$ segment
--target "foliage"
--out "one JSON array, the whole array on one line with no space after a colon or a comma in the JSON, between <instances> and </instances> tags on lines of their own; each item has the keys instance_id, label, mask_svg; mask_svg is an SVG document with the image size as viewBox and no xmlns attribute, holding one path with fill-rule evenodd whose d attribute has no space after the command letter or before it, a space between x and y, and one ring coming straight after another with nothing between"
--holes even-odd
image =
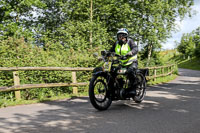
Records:
<instances>
[{"instance_id":1,"label":"foliage","mask_svg":"<svg viewBox=\"0 0 200 133\"><path fill-rule=\"evenodd\" d=\"M42 48L35 46L25 42L23 38L19 39L9 38L8 39L0 42L0 51L1 55L0 58L1 62L0 63L0 67L27 66L43 66L76 67L93 67L98 64L91 54L99 50L98 48L94 49L89 49L80 51L80 50L76 51L72 49L67 50L60 44L56 44L56 45L48 43L46 50ZM52 83L62 83L71 82L71 72L55 71L20 71L20 80L21 84L25 84ZM62 93L69 93L72 91L70 87L66 88L67 87L59 87L52 89L53 88L35 89L27 90L22 92L23 99L32 99L37 98L42 99L48 96L52 97L52 96L61 94ZM12 72L8 72L2 71L4 72L0 72L0 86L12 86L13 84ZM77 74L78 79L82 82L86 80L90 77L89 73L81 72ZM1 95L8 96L10 93L1 93Z\"/></svg>"},{"instance_id":2,"label":"foliage","mask_svg":"<svg viewBox=\"0 0 200 133\"><path fill-rule=\"evenodd\" d=\"M70 67L94 67L99 65L92 55L95 52L99 52L104 49L108 49L115 40L115 37L117 29L123 27L127 28L130 32L130 36L137 42L138 46L142 46L143 50L139 56L139 63L140 67L146 66L146 62L150 62L150 65L159 65L164 64L158 52L161 47L160 43L164 41L171 35L171 31L175 30L175 23L176 17L184 18L186 15L191 14L191 7L193 4L193 0L140 0L136 1L120 0L47 0L0 0L0 67L35 66L47 66ZM20 78L22 84L34 83L67 82L71 81L71 72L49 71L48 72L42 71L20 71ZM59 87L52 89L47 88L41 89L34 89L23 91L22 95L24 99L33 99L35 98L42 99L64 93L71 92L71 87ZM0 72L0 86L9 86L13 85L12 72ZM90 77L90 73L81 72L77 74L79 81L84 81ZM9 93L0 93L0 95L8 99L12 99L9 95L14 95ZM191 51L197 55L199 55L198 51ZM200 46L196 45L198 49Z\"/></svg>"},{"instance_id":3,"label":"foliage","mask_svg":"<svg viewBox=\"0 0 200 133\"><path fill-rule=\"evenodd\" d=\"M177 77L177 74L172 74L174 75L170 75L163 78L164 77L157 78L156 81L154 81L148 82L148 85L153 85L165 83L169 82L173 80Z\"/></svg>"},{"instance_id":4,"label":"foliage","mask_svg":"<svg viewBox=\"0 0 200 133\"><path fill-rule=\"evenodd\" d=\"M182 39L181 37L181 42L179 43L177 48L179 52L183 54L184 56L199 57L200 57L200 27L199 27L193 31L189 34L183 34Z\"/></svg>"},{"instance_id":5,"label":"foliage","mask_svg":"<svg viewBox=\"0 0 200 133\"><path fill-rule=\"evenodd\" d=\"M200 62L199 58L194 58L190 60L187 60L189 59L183 60L181 58L181 60L178 65L179 68L182 68L196 70L200 70Z\"/></svg>"},{"instance_id":6,"label":"foliage","mask_svg":"<svg viewBox=\"0 0 200 133\"><path fill-rule=\"evenodd\" d=\"M96 34L92 34L93 39L94 38L100 37L95 35L102 33L100 36L105 37L104 33L108 34L106 39L102 40L103 45L107 45L105 41L109 43L114 40L113 36L116 32L118 28L123 27L128 28L133 37L139 44L148 45L154 45L155 48L160 47L160 43L170 36L171 31L175 30L175 19L178 15L183 19L187 14L191 15L191 7L193 4L193 0L172 0L168 1L164 0L144 0L134 1L120 0L122 1L115 0L86 0L88 1L82 0L71 1L65 0L35 0L37 1L29 0L21 0L17 1L11 0L2 0L0 4L2 13L1 27L4 27L3 37L6 36L11 36L14 34L20 34L17 36L23 36L26 38L34 37L36 44L41 45L45 45L48 40L60 41L64 44L71 42L71 38L78 41L78 44L86 43L86 47L92 32L96 32ZM64 38L70 40L66 42L59 38ZM93 6L91 7L89 3L93 1ZM65 31L63 34L63 29L68 33L67 37ZM101 39L96 39L92 41L94 42ZM103 28L104 32L101 32L101 28ZM7 30L10 33L6 33ZM74 31L80 31L75 33Z\"/></svg>"},{"instance_id":7,"label":"foliage","mask_svg":"<svg viewBox=\"0 0 200 133\"><path fill-rule=\"evenodd\" d=\"M195 47L195 43L193 41L192 35L191 37L189 34L183 34L182 38L181 39L181 45L178 46L178 51L182 53L186 56L192 56L194 53Z\"/></svg>"},{"instance_id":8,"label":"foliage","mask_svg":"<svg viewBox=\"0 0 200 133\"><path fill-rule=\"evenodd\" d=\"M194 53L196 57L200 58L200 43L198 43L197 47L196 45L195 53Z\"/></svg>"},{"instance_id":9,"label":"foliage","mask_svg":"<svg viewBox=\"0 0 200 133\"><path fill-rule=\"evenodd\" d=\"M22 36L28 39L32 38L32 32L27 28L25 27L28 26L28 27L32 24L27 22L33 15L34 6L35 7L44 7L45 5L39 0L1 0L0 3L0 28L1 30L0 35L0 39L6 39L10 36L14 36L18 38L22 37Z\"/></svg>"}]
</instances>

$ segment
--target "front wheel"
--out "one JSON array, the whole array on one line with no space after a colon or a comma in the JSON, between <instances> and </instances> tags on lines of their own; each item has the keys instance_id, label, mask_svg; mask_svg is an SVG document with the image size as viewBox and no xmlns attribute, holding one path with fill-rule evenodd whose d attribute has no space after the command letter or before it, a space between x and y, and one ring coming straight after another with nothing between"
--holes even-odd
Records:
<instances>
[{"instance_id":1,"label":"front wheel","mask_svg":"<svg viewBox=\"0 0 200 133\"><path fill-rule=\"evenodd\" d=\"M108 91L107 82L105 77L103 76L95 76L91 79L89 87L89 96L91 104L98 110L104 110L109 109L107 108L111 105L112 101Z\"/></svg>"},{"instance_id":2,"label":"front wheel","mask_svg":"<svg viewBox=\"0 0 200 133\"><path fill-rule=\"evenodd\" d=\"M144 74L138 73L136 75L137 84L136 87L136 94L134 98L133 98L136 103L141 103L143 100L146 93L146 80L144 76L142 75Z\"/></svg>"}]
</instances>

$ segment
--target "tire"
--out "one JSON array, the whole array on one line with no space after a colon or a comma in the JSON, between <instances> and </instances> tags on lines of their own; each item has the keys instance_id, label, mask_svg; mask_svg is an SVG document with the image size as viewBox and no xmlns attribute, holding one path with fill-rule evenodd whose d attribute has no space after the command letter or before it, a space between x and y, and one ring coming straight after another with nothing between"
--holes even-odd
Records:
<instances>
[{"instance_id":1,"label":"tire","mask_svg":"<svg viewBox=\"0 0 200 133\"><path fill-rule=\"evenodd\" d=\"M102 76L93 76L90 82L89 89L89 97L90 101L94 108L96 108L96 109L101 111L104 110L108 109L112 102L111 98L109 94L107 85L106 78Z\"/></svg>"},{"instance_id":2,"label":"tire","mask_svg":"<svg viewBox=\"0 0 200 133\"><path fill-rule=\"evenodd\" d=\"M137 73L136 76L137 81L136 90L136 94L133 99L136 103L141 103L143 100L145 96L146 92L146 80L142 73Z\"/></svg>"}]
</instances>

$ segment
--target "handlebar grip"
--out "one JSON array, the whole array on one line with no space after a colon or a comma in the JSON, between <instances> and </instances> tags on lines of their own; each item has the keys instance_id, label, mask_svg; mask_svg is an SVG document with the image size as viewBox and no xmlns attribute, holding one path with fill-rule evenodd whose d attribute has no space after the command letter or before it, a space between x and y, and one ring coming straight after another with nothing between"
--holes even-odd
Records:
<instances>
[{"instance_id":1,"label":"handlebar grip","mask_svg":"<svg viewBox=\"0 0 200 133\"><path fill-rule=\"evenodd\" d=\"M121 56L115 53L114 55L118 57L122 57Z\"/></svg>"}]
</instances>

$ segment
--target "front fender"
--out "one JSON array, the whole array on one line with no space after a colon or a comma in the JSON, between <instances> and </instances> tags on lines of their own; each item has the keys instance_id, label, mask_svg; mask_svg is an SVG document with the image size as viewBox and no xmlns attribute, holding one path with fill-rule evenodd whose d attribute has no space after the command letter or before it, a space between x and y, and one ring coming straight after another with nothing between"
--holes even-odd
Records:
<instances>
[{"instance_id":1,"label":"front fender","mask_svg":"<svg viewBox=\"0 0 200 133\"><path fill-rule=\"evenodd\" d=\"M107 77L108 75L108 73L103 71L98 71L94 73L93 72L93 76L100 76Z\"/></svg>"},{"instance_id":2,"label":"front fender","mask_svg":"<svg viewBox=\"0 0 200 133\"><path fill-rule=\"evenodd\" d=\"M109 74L107 72L103 71L103 68L101 67L97 67L93 70L92 74L93 72L93 76L107 76Z\"/></svg>"},{"instance_id":3,"label":"front fender","mask_svg":"<svg viewBox=\"0 0 200 133\"><path fill-rule=\"evenodd\" d=\"M95 78L100 77L104 77L105 78L107 83L106 84L108 89L108 93L115 93L112 91L114 87L114 80L112 76L111 77L110 73L103 71L97 71L99 72L93 73L93 77L97 77Z\"/></svg>"},{"instance_id":4,"label":"front fender","mask_svg":"<svg viewBox=\"0 0 200 133\"><path fill-rule=\"evenodd\" d=\"M110 74L109 72L105 71L103 71L102 67L97 67L99 68L95 68L93 71L93 77L96 77L101 76L105 78L107 80L108 86L113 86L114 80Z\"/></svg>"}]
</instances>

